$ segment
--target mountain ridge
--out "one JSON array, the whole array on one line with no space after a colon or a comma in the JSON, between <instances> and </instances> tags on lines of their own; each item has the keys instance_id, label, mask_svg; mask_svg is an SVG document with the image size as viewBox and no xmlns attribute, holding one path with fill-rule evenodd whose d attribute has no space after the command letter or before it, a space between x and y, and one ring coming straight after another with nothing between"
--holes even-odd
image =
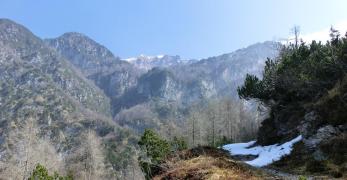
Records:
<instances>
[{"instance_id":1,"label":"mountain ridge","mask_svg":"<svg viewBox=\"0 0 347 180\"><path fill-rule=\"evenodd\" d=\"M168 127L178 132L185 124L187 120L187 111L193 103L203 103L209 99L219 96L230 96L237 99L235 92L239 82L247 72L259 72L261 64L252 63L253 58L260 61L265 61L265 56L274 54L276 51L271 44L258 44L259 48L263 45L264 54L257 56L257 47L247 52L247 48L233 56L223 55L196 62L169 64L181 58L177 56L163 56L167 61L160 61L149 69L141 69L130 63L123 61L106 48L85 35L78 33L66 33L57 38L42 40L23 26L12 21L0 19L0 124L2 137L0 147L1 156L0 161L0 173L21 178L26 176L36 163L41 163L64 174L71 170L76 172L76 177L81 178L90 171L95 179L113 178L115 173L119 176L125 177L133 174L127 171L128 168L135 168L134 174L141 179L142 174L133 156L135 152L137 135L147 128L152 128L160 130L163 136L169 136ZM30 150L32 158L25 168L19 168L24 162L29 161L28 156L22 155L26 150ZM48 154L37 149L40 143L45 144ZM45 157L52 157L55 162L50 165L48 159L42 160L40 154ZM81 153L94 155L80 161L76 160L82 157ZM249 65L253 68L237 71L235 69ZM21 173L11 174L13 169ZM131 116L136 111L138 116ZM149 114L138 114L142 112Z\"/></svg>"},{"instance_id":2,"label":"mountain ridge","mask_svg":"<svg viewBox=\"0 0 347 180\"><path fill-rule=\"evenodd\" d=\"M167 55L157 56L141 56L135 59L130 63L126 62L110 53L112 57L109 64L96 64L102 58L91 53L76 50L72 54L70 49L76 49L83 44L93 44L86 48L94 50L106 47L98 47L98 43L83 35L77 33L78 39L74 38L75 33L69 34L53 39L46 40L47 44L54 48L58 48L58 50L63 56L68 58L76 67L81 69L81 71L85 71L85 64L90 65L91 72L85 73L87 78L91 80L111 98L114 111L112 115L116 115L121 108L129 108L137 104L130 102L131 106L121 104L124 103L129 104L129 97L138 97L140 103L156 97L168 101L174 100L180 103L187 104L197 101L202 98L210 98L221 94L237 98L236 89L241 83L246 74L256 72L260 77L262 73L261 70L267 57L272 57L276 54L279 44L271 42L258 43L234 52L197 61L193 60L189 61L183 60L178 56L171 56ZM163 84L159 86L143 85L143 77L147 75L146 82L155 81L154 76L149 76L151 73L160 71L165 75L172 74L167 79L171 82L171 89L163 88L169 84ZM156 95L148 93L151 91L156 92L163 92ZM96 51L92 51L96 54L103 54ZM144 86L151 89L145 91ZM170 81L172 76L176 81ZM254 58L257 63L251 62ZM93 41L91 43L80 43L85 42ZM178 89L184 89L183 91Z\"/></svg>"}]
</instances>

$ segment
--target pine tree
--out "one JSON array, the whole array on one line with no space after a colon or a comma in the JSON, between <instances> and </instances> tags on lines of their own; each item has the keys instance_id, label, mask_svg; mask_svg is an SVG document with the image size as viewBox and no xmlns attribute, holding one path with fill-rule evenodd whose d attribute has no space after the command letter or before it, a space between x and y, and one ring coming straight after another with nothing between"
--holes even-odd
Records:
<instances>
[{"instance_id":1,"label":"pine tree","mask_svg":"<svg viewBox=\"0 0 347 180\"><path fill-rule=\"evenodd\" d=\"M148 157L150 157L154 163L158 163L169 154L170 150L170 144L165 140L160 138L153 130L147 129L146 129L138 144L145 149L146 152Z\"/></svg>"}]
</instances>

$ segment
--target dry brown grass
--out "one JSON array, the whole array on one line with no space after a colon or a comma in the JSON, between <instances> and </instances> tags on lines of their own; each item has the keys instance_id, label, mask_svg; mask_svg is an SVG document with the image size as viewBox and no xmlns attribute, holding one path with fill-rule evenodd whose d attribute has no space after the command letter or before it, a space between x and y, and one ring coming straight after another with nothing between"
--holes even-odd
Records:
<instances>
[{"instance_id":1,"label":"dry brown grass","mask_svg":"<svg viewBox=\"0 0 347 180\"><path fill-rule=\"evenodd\" d=\"M177 155L168 159L163 166L166 167L162 172L162 173L152 178L156 180L163 179L196 179L227 180L231 179L236 180L242 180L246 179L250 180L267 179L276 179L268 175L261 171L239 162L233 160L222 150L204 147L200 147L200 149L195 149L184 151ZM198 155L200 150L201 154L202 155Z\"/></svg>"}]
</instances>

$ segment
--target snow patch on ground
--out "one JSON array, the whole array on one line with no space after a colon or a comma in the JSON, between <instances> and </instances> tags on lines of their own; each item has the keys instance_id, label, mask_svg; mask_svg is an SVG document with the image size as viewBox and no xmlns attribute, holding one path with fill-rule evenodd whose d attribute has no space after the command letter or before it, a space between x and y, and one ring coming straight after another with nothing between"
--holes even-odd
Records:
<instances>
[{"instance_id":1,"label":"snow patch on ground","mask_svg":"<svg viewBox=\"0 0 347 180\"><path fill-rule=\"evenodd\" d=\"M222 148L230 152L231 155L257 155L258 157L253 160L249 161L245 161L245 164L246 163L253 166L260 167L268 165L275 161L276 161L280 160L283 156L288 155L289 155L292 150L293 144L294 144L302 140L302 136L300 134L299 136L287 142L280 145L276 144L267 146L257 146L249 148L251 146L257 141L252 141L245 143L239 143L224 145Z\"/></svg>"}]
</instances>

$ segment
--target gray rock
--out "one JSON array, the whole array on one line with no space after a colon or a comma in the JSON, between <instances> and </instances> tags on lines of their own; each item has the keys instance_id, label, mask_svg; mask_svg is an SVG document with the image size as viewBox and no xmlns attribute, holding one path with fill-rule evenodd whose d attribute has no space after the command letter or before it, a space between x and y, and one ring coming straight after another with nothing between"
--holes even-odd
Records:
<instances>
[{"instance_id":1,"label":"gray rock","mask_svg":"<svg viewBox=\"0 0 347 180\"><path fill-rule=\"evenodd\" d=\"M345 132L343 131L347 131L347 124L343 124L345 125L340 125L337 127L341 130L339 131Z\"/></svg>"},{"instance_id":2,"label":"gray rock","mask_svg":"<svg viewBox=\"0 0 347 180\"><path fill-rule=\"evenodd\" d=\"M312 133L312 122L316 120L317 118L316 112L312 111L310 112L306 114L305 113L304 119L298 127L299 128L297 128L299 132L303 137L307 137L311 135Z\"/></svg>"},{"instance_id":3,"label":"gray rock","mask_svg":"<svg viewBox=\"0 0 347 180\"><path fill-rule=\"evenodd\" d=\"M328 125L323 127L322 127L317 130L316 134L313 135L309 137L303 139L303 141L306 147L310 149L312 149L316 148L319 144L325 140L326 140L340 133L339 129L332 126L333 125Z\"/></svg>"}]
</instances>

